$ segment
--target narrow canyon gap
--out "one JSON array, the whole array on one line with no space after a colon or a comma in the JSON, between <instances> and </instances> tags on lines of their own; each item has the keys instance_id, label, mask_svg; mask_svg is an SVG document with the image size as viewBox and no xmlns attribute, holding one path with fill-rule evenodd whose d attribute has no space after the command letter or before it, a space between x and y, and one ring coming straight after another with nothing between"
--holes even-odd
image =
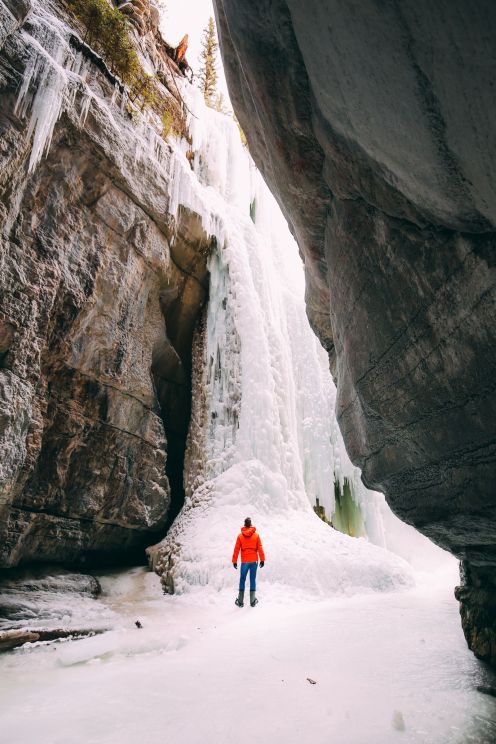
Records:
<instances>
[{"instance_id":1,"label":"narrow canyon gap","mask_svg":"<svg viewBox=\"0 0 496 744\"><path fill-rule=\"evenodd\" d=\"M215 0L224 66L234 109L246 134L252 155L290 221L305 261L308 315L329 356L338 391L337 418L349 453L369 487L382 490L395 513L462 560L462 585L457 591L467 642L479 656L494 661L496 650L496 486L495 208L496 141L494 135L494 97L496 13L493 2L397 2L264 0L248 4L235 0Z\"/></svg>"}]
</instances>

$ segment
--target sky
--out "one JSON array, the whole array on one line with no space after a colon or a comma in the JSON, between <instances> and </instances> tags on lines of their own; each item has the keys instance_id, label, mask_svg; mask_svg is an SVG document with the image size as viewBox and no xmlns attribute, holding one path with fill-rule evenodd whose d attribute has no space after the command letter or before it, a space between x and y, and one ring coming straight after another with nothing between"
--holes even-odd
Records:
<instances>
[{"instance_id":1,"label":"sky","mask_svg":"<svg viewBox=\"0 0 496 744\"><path fill-rule=\"evenodd\" d=\"M215 18L212 1L206 0L166 0L165 4L166 8L161 25L161 31L166 41L173 46L177 45L185 33L189 33L189 45L187 55L188 61L196 76L199 69L199 56L201 49L201 37L211 15ZM218 65L219 77L218 88L227 96L227 88L222 67L220 51L218 57Z\"/></svg>"}]
</instances>

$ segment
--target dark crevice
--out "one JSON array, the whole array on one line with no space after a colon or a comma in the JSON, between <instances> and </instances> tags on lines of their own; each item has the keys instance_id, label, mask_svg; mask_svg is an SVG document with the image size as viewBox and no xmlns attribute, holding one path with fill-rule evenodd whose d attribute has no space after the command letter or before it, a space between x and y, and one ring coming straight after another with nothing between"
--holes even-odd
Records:
<instances>
[{"instance_id":1,"label":"dark crevice","mask_svg":"<svg viewBox=\"0 0 496 744\"><path fill-rule=\"evenodd\" d=\"M186 448L186 441L191 417L192 391L192 350L193 338L198 319L208 296L207 289L201 302L188 304L188 293L167 286L161 294L161 309L165 324L164 339L154 347L151 372L159 404L167 441L167 450L166 473L169 483L171 500L164 532L166 533L183 507L185 498L184 483L184 463ZM187 273L188 280L198 282L198 278ZM201 256L201 246L193 246ZM208 287L209 278L207 274L206 281ZM181 242L181 237L175 243Z\"/></svg>"},{"instance_id":2,"label":"dark crevice","mask_svg":"<svg viewBox=\"0 0 496 744\"><path fill-rule=\"evenodd\" d=\"M152 365L152 374L163 421L167 442L167 450L166 473L169 483L171 500L165 530L167 531L184 504L183 470L187 435L191 413L191 349L192 337L189 347L179 356L175 350L169 338L165 336L162 348L156 349ZM169 347L173 349L175 353L168 353ZM166 316L165 316L167 330L169 330ZM177 377L181 377L180 381L176 381Z\"/></svg>"},{"instance_id":3,"label":"dark crevice","mask_svg":"<svg viewBox=\"0 0 496 744\"><path fill-rule=\"evenodd\" d=\"M168 530L180 512L184 504L185 496L183 475L186 444L186 438L172 432L167 432L168 448L168 455L167 459L166 472L169 482L171 494L171 501L165 529ZM188 425L191 412L191 408L189 408L188 415Z\"/></svg>"}]
</instances>

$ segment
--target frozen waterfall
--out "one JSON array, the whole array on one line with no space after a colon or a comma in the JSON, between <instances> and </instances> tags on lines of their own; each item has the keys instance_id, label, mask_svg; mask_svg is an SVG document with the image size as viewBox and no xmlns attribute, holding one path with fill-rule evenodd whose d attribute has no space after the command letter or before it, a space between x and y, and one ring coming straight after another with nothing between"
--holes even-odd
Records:
<instances>
[{"instance_id":1,"label":"frozen waterfall","mask_svg":"<svg viewBox=\"0 0 496 744\"><path fill-rule=\"evenodd\" d=\"M303 269L296 245L281 212L241 142L236 124L229 118L205 107L199 93L185 84L183 93L193 114L190 121L194 159L192 169L180 145L175 146L171 166L171 209L175 211L182 205L200 214L206 230L216 237L216 247L209 260L211 283L210 298L204 322L198 331L194 352L193 409L185 468L186 504L165 540L150 550L155 567L162 573L168 591L181 592L206 584L218 590L234 585L230 560L233 541L244 516L250 515L262 535L268 558L263 580L320 595L343 591L393 588L411 583L410 566L393 554L376 546L386 546L382 514L386 508L383 496L366 490L361 482L359 471L350 463L334 416L335 390L329 370L327 356L311 330L305 311ZM315 515L313 507L317 502L329 518L336 512L335 492L348 490L361 522L361 539L353 539L338 532Z\"/></svg>"}]
</instances>

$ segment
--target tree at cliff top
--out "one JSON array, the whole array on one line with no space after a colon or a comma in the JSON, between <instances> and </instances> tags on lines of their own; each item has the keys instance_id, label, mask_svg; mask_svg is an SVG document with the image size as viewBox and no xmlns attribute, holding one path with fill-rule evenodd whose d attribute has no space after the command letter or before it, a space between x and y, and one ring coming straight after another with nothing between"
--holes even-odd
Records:
<instances>
[{"instance_id":1,"label":"tree at cliff top","mask_svg":"<svg viewBox=\"0 0 496 744\"><path fill-rule=\"evenodd\" d=\"M214 20L211 16L203 33L202 40L202 50L200 54L200 60L201 68L199 74L199 86L203 93L204 99L206 104L211 107L215 107L218 75L217 68L217 58L218 44Z\"/></svg>"},{"instance_id":2,"label":"tree at cliff top","mask_svg":"<svg viewBox=\"0 0 496 744\"><path fill-rule=\"evenodd\" d=\"M124 84L132 86L136 74L140 67L139 60L128 34L129 26L127 18L118 10L112 7L104 0L68 0L68 4L74 14L85 26L84 41L103 57L111 72L119 76Z\"/></svg>"},{"instance_id":3,"label":"tree at cliff top","mask_svg":"<svg viewBox=\"0 0 496 744\"><path fill-rule=\"evenodd\" d=\"M173 97L166 94L161 89L155 76L148 74L141 63L129 34L130 25L126 16L117 9L110 6L107 0L67 0L67 4L73 13L84 25L84 41L102 56L111 73L118 76L127 89L129 103L139 109L151 108L164 121L163 132L164 137L173 129L176 133L185 134L186 126L183 113L179 104L174 101Z\"/></svg>"}]
</instances>

